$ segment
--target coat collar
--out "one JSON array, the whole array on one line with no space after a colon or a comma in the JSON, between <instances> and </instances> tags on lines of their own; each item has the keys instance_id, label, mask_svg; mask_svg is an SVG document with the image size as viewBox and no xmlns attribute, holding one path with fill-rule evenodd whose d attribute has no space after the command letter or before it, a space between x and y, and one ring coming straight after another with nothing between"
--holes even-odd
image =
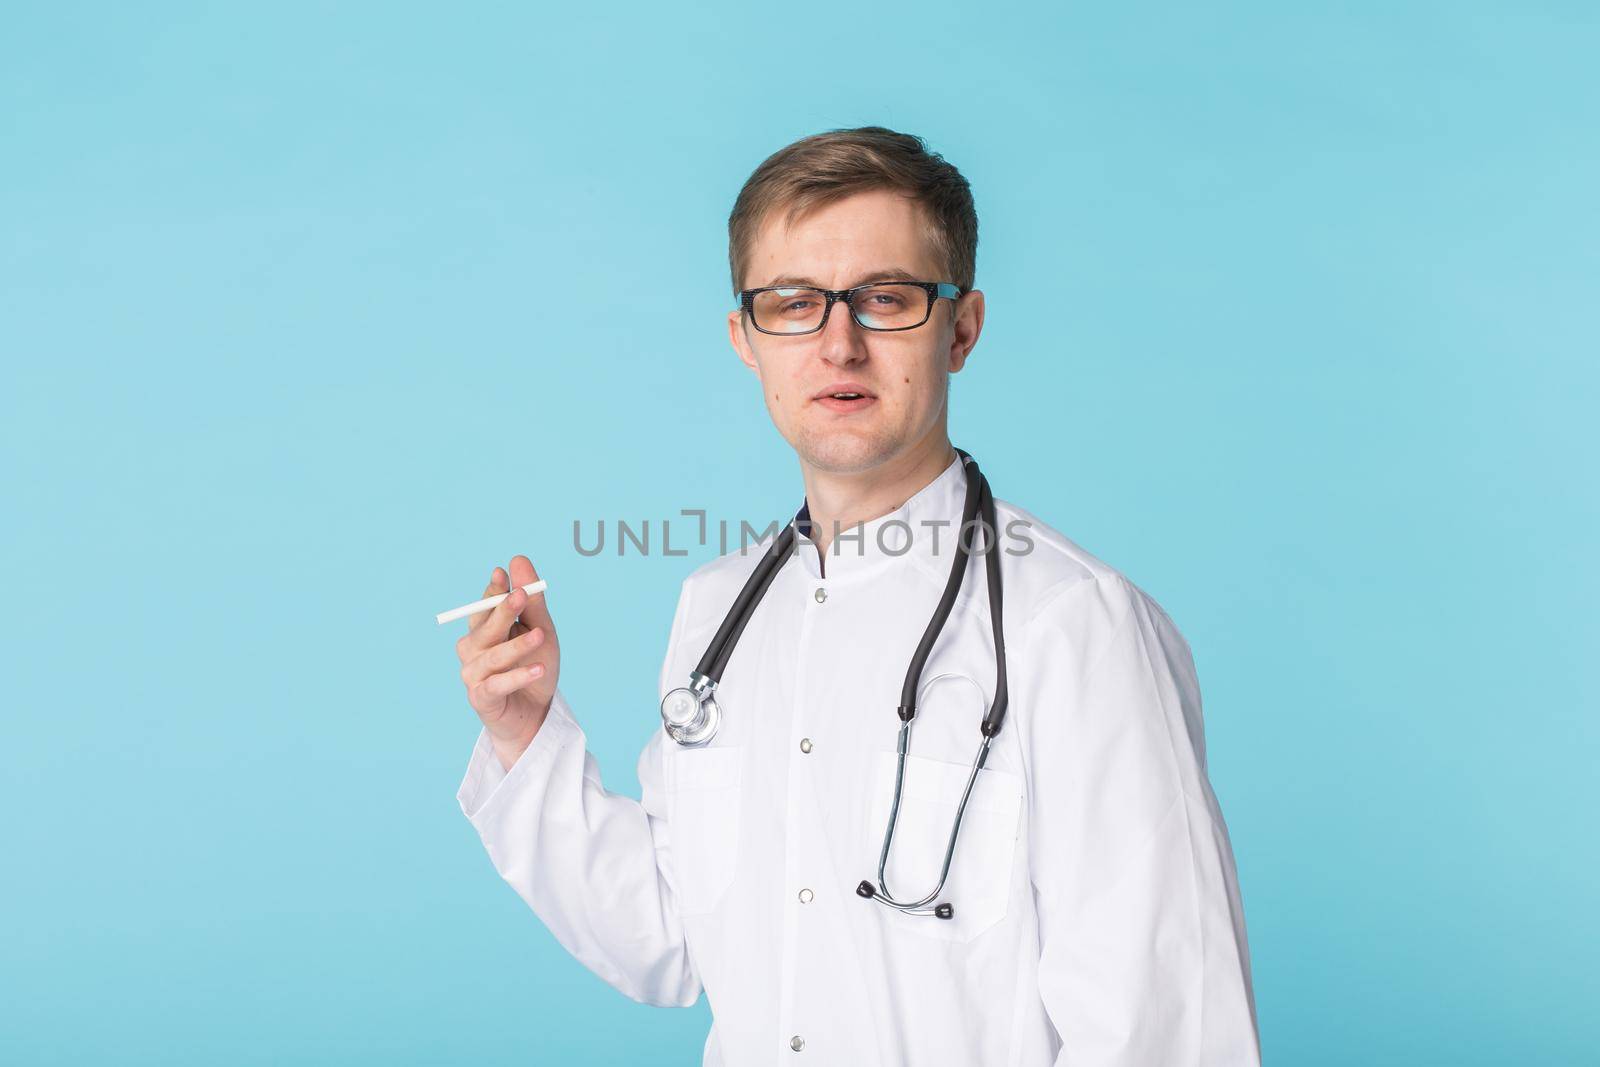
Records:
<instances>
[{"instance_id":1,"label":"coat collar","mask_svg":"<svg viewBox=\"0 0 1600 1067\"><path fill-rule=\"evenodd\" d=\"M814 541L798 530L795 549L811 578L830 581L868 574L890 565L916 559L937 564L940 571L948 568L956 550L955 539L962 521L967 483L965 464L958 454L941 473L892 512L869 521L843 526L828 546L824 567Z\"/></svg>"}]
</instances>

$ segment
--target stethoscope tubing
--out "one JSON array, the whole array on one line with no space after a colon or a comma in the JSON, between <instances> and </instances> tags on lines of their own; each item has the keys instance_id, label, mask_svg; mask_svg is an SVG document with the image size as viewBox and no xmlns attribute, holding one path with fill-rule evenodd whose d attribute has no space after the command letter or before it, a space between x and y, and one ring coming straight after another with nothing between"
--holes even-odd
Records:
<instances>
[{"instance_id":1,"label":"stethoscope tubing","mask_svg":"<svg viewBox=\"0 0 1600 1067\"><path fill-rule=\"evenodd\" d=\"M902 723L897 742L896 778L890 814L879 859L876 885L863 881L857 886L857 894L911 914L932 914L945 919L953 918L953 906L947 903L929 910L926 906L940 894L947 879L968 803L978 772L986 762L991 742L1003 723L1008 701L1002 618L1003 606L999 569L997 520L990 488L969 455L958 449L971 467L961 529L957 537L957 558L937 609L908 668L899 712ZM964 788L943 856L938 882L930 892L914 901L898 901L887 886L886 870L902 797L906 758L916 710L915 697L925 663L955 601L970 555L970 546L965 537L976 513L982 513L987 531L984 549L992 628L995 640L996 676L995 695L980 728L983 735Z\"/></svg>"}]
</instances>

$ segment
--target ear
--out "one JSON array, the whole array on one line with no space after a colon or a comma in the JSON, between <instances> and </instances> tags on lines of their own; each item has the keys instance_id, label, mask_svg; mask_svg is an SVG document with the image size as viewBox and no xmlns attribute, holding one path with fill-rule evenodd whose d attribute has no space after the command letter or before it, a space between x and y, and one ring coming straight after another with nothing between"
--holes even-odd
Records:
<instances>
[{"instance_id":1,"label":"ear","mask_svg":"<svg viewBox=\"0 0 1600 1067\"><path fill-rule=\"evenodd\" d=\"M975 289L961 295L954 304L951 343L949 354L949 369L951 373L959 372L977 341L983 325L985 310L984 295L981 290Z\"/></svg>"},{"instance_id":2,"label":"ear","mask_svg":"<svg viewBox=\"0 0 1600 1067\"><path fill-rule=\"evenodd\" d=\"M728 320L729 340L739 358L750 370L759 374L759 367L743 325L744 319L742 311L736 310L729 313Z\"/></svg>"}]
</instances>

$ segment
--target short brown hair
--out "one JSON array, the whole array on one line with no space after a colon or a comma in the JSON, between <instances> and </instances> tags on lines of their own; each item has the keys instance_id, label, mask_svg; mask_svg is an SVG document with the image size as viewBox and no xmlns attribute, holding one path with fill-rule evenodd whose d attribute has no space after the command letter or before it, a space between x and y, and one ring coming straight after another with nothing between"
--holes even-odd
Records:
<instances>
[{"instance_id":1,"label":"short brown hair","mask_svg":"<svg viewBox=\"0 0 1600 1067\"><path fill-rule=\"evenodd\" d=\"M741 290L756 232L773 209L784 209L789 224L818 208L857 193L879 189L899 190L920 204L928 224L928 239L952 276L934 280L954 282L963 292L973 289L978 232L975 208L968 181L939 154L928 152L922 138L876 126L837 129L803 138L777 151L759 165L741 189L729 218L729 262L735 294Z\"/></svg>"}]
</instances>

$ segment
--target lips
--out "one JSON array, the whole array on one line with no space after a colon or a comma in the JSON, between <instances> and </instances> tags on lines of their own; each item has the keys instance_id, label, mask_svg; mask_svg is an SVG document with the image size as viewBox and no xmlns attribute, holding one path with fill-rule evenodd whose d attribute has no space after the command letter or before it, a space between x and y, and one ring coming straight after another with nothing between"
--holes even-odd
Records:
<instances>
[{"instance_id":1,"label":"lips","mask_svg":"<svg viewBox=\"0 0 1600 1067\"><path fill-rule=\"evenodd\" d=\"M844 394L837 397L817 397L815 401L829 410L844 414L862 410L878 403L878 398L859 394L852 397L848 394Z\"/></svg>"},{"instance_id":2,"label":"lips","mask_svg":"<svg viewBox=\"0 0 1600 1067\"><path fill-rule=\"evenodd\" d=\"M830 384L813 395L813 399L818 400L828 399L853 400L863 398L872 399L876 396L862 384L848 381Z\"/></svg>"}]
</instances>

